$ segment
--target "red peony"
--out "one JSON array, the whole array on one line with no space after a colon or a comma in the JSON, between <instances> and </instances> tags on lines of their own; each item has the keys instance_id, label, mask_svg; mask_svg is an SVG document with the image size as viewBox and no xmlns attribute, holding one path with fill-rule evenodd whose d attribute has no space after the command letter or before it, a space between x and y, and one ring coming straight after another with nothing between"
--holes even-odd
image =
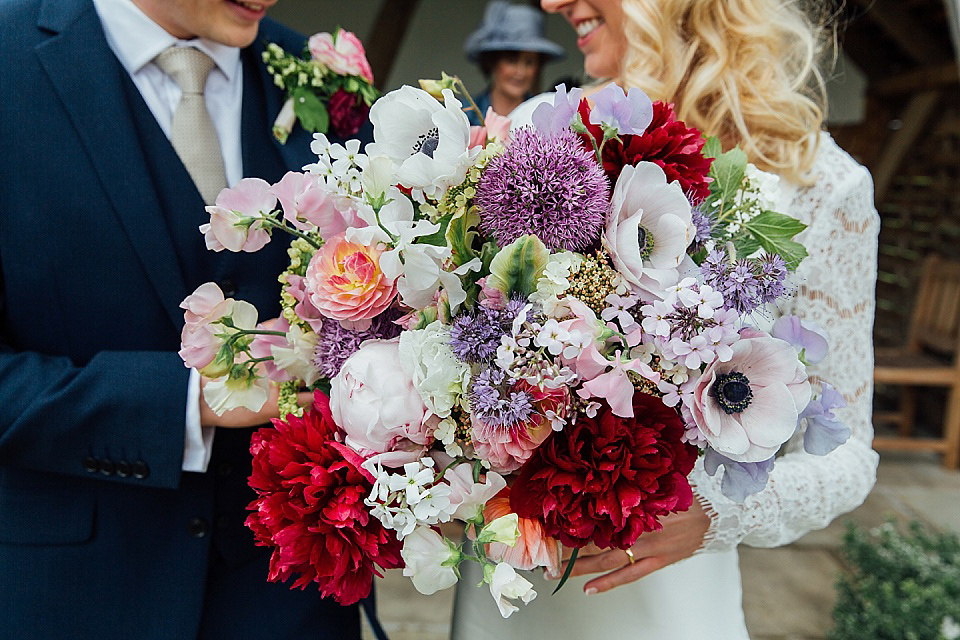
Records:
<instances>
[{"instance_id":1,"label":"red peony","mask_svg":"<svg viewBox=\"0 0 960 640\"><path fill-rule=\"evenodd\" d=\"M629 548L643 532L661 529L658 517L688 509L694 497L687 479L697 457L697 448L681 441L685 429L677 412L665 406L659 398L637 392L633 397L634 418L619 418L605 405L595 419L580 415L576 423L552 434L522 467L511 489L510 506L520 517L541 520L547 535L570 547L582 547L591 542L602 548Z\"/></svg>"},{"instance_id":2,"label":"red peony","mask_svg":"<svg viewBox=\"0 0 960 640\"><path fill-rule=\"evenodd\" d=\"M253 471L248 483L260 496L247 507L253 511L245 523L254 532L258 545L274 547L268 577L269 581L285 581L295 574L300 574L292 586L304 588L312 582L318 582L323 597L332 595L341 605L353 604L370 593L374 574L380 575L376 567L395 568L403 566L400 555L401 543L372 516L363 502L372 489L372 477L359 468L364 459L348 447L338 442L339 431L331 416L328 397L317 391L313 407L301 418L291 415L284 421L274 419L274 428L262 428L252 436Z\"/></svg>"},{"instance_id":3,"label":"red peony","mask_svg":"<svg viewBox=\"0 0 960 640\"><path fill-rule=\"evenodd\" d=\"M713 159L703 157L702 151L705 141L700 131L686 126L683 122L677 120L672 105L661 101L653 102L653 119L643 135L623 135L618 139L609 140L603 147L603 168L614 185L624 165L634 165L642 161L654 162L663 169L669 182L677 180L685 193L694 205L699 204L709 195L709 184L708 175ZM589 106L585 98L579 105L580 116L598 146L604 137L601 128L589 122ZM593 145L585 138L585 146L592 151Z\"/></svg>"},{"instance_id":4,"label":"red peony","mask_svg":"<svg viewBox=\"0 0 960 640\"><path fill-rule=\"evenodd\" d=\"M348 92L341 88L334 92L330 98L328 103L331 131L337 136L345 138L356 134L367 119L370 108L356 95Z\"/></svg>"}]
</instances>

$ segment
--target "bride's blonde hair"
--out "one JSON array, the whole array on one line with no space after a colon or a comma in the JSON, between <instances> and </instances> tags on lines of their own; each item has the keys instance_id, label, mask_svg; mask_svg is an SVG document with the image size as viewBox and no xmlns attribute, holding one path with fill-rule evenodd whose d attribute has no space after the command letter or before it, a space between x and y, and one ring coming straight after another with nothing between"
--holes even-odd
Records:
<instances>
[{"instance_id":1,"label":"bride's blonde hair","mask_svg":"<svg viewBox=\"0 0 960 640\"><path fill-rule=\"evenodd\" d=\"M794 0L623 0L627 52L619 82L628 87L640 87L653 98L674 102L678 117L706 133L719 136L726 149L738 144L758 167L804 184L815 157L826 108L826 92L819 64L832 39L832 33ZM829 3L813 0L811 8Z\"/></svg>"}]
</instances>

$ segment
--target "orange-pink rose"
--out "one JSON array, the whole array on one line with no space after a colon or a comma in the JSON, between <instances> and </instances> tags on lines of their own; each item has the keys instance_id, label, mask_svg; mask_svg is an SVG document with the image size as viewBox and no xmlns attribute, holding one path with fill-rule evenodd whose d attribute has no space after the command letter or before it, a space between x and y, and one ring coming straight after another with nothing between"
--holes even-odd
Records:
<instances>
[{"instance_id":1,"label":"orange-pink rose","mask_svg":"<svg viewBox=\"0 0 960 640\"><path fill-rule=\"evenodd\" d=\"M305 285L311 302L324 316L338 320L345 328L360 330L368 329L372 319L389 307L396 295L395 281L386 277L380 269L379 259L384 249L349 242L341 234L328 240L312 257L307 269Z\"/></svg>"}]
</instances>

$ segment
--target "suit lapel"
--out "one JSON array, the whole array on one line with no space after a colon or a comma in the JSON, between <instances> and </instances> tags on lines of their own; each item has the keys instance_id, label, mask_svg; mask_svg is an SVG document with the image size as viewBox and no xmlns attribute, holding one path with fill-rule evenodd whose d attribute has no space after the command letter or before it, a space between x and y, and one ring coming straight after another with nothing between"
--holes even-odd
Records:
<instances>
[{"instance_id":1,"label":"suit lapel","mask_svg":"<svg viewBox=\"0 0 960 640\"><path fill-rule=\"evenodd\" d=\"M174 247L166 227L155 187L149 176L123 88L124 70L108 46L98 17L92 3L73 0L49 0L41 13L41 27L59 32L36 48L36 53L63 105L98 175L102 188L112 203L120 228L126 233L143 267L175 326L183 324L179 304L187 292Z\"/></svg>"}]
</instances>

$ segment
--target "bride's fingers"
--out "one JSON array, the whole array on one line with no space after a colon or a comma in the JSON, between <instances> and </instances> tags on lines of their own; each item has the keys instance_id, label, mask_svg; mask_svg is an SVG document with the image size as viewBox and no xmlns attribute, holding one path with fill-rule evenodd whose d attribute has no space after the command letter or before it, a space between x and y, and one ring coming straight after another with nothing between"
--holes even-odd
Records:
<instances>
[{"instance_id":1,"label":"bride's fingers","mask_svg":"<svg viewBox=\"0 0 960 640\"><path fill-rule=\"evenodd\" d=\"M625 551L617 549L613 549L604 551L595 555L581 556L578 555L570 575L575 576L587 574L612 571L630 563L629 559ZM562 576L567 567L568 562L563 562L556 577Z\"/></svg>"},{"instance_id":2,"label":"bride's fingers","mask_svg":"<svg viewBox=\"0 0 960 640\"><path fill-rule=\"evenodd\" d=\"M659 556L639 558L635 563L628 565L587 582L584 586L584 592L589 595L604 592L640 579L666 566L670 562Z\"/></svg>"}]
</instances>

